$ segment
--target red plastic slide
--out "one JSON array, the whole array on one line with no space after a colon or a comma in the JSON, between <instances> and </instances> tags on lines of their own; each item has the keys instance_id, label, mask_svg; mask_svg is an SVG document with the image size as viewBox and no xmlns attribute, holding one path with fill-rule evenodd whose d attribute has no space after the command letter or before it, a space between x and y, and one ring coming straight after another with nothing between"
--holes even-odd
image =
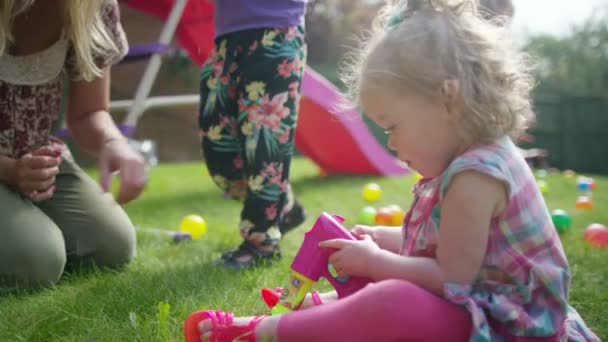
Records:
<instances>
[{"instance_id":1,"label":"red plastic slide","mask_svg":"<svg viewBox=\"0 0 608 342\"><path fill-rule=\"evenodd\" d=\"M404 174L408 172L407 167L391 155L373 136L358 111L335 111L340 99L340 92L333 84L307 66L302 83L302 96L295 143L298 150L318 164L322 171L327 174L392 175ZM176 31L178 43L188 52L193 61L199 65L203 64L213 46L213 2L204 0L189 0ZM173 0L126 0L127 5L153 15L165 20L173 5Z\"/></svg>"},{"instance_id":2,"label":"red plastic slide","mask_svg":"<svg viewBox=\"0 0 608 342\"><path fill-rule=\"evenodd\" d=\"M364 122L359 111L336 111L340 102L340 92L333 84L307 66L302 83L302 97L295 142L298 149L305 155L317 163L322 170L329 174L341 173L346 174L391 175L403 174L407 172L406 166L387 152L383 146L379 144Z\"/></svg>"}]
</instances>

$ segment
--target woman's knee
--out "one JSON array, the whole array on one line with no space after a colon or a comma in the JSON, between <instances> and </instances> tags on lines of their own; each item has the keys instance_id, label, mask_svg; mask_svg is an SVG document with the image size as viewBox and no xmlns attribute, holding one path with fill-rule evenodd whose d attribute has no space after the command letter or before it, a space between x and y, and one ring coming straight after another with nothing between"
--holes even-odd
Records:
<instances>
[{"instance_id":1,"label":"woman's knee","mask_svg":"<svg viewBox=\"0 0 608 342\"><path fill-rule=\"evenodd\" d=\"M94 262L99 266L116 267L124 265L133 259L136 254L136 236L134 227L130 221L127 220L121 224L113 223L114 226L107 229L103 229L98 240L98 244L94 258Z\"/></svg>"},{"instance_id":2,"label":"woman's knee","mask_svg":"<svg viewBox=\"0 0 608 342\"><path fill-rule=\"evenodd\" d=\"M50 246L50 244L47 244L46 249L40 249L34 253L30 253L30 267L29 280L32 285L50 286L58 281L62 274L66 263L66 258L65 247Z\"/></svg>"},{"instance_id":3,"label":"woman's knee","mask_svg":"<svg viewBox=\"0 0 608 342\"><path fill-rule=\"evenodd\" d=\"M23 241L18 248L13 249L13 254L10 265L5 265L0 272L5 276L12 285L21 288L25 288L44 287L51 286L59 280L63 272L66 262L66 255L64 243L62 239L44 238L40 237L37 241Z\"/></svg>"},{"instance_id":4,"label":"woman's knee","mask_svg":"<svg viewBox=\"0 0 608 342\"><path fill-rule=\"evenodd\" d=\"M3 217L3 222L0 226L0 232L2 236L0 240L0 278L3 286L11 288L15 286L27 288L41 286L50 286L57 282L63 272L66 262L66 253L64 237L62 233L53 221L29 202L24 201L8 192L2 193L0 186L0 197L3 203L0 213L0 217Z\"/></svg>"}]
</instances>

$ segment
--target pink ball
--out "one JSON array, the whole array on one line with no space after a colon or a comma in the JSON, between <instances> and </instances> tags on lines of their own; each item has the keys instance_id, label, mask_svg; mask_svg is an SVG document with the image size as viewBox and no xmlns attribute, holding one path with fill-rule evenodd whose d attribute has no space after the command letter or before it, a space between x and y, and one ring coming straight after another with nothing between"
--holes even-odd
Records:
<instances>
[{"instance_id":1,"label":"pink ball","mask_svg":"<svg viewBox=\"0 0 608 342\"><path fill-rule=\"evenodd\" d=\"M608 229L606 226L596 223L595 223L588 226L585 230L584 234L584 238L587 242L596 247L608 247Z\"/></svg>"}]
</instances>

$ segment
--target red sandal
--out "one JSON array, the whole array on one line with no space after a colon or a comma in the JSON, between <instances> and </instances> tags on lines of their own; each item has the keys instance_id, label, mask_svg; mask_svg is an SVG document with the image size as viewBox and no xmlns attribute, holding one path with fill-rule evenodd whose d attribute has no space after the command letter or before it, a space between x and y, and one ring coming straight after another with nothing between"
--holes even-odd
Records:
<instances>
[{"instance_id":1,"label":"red sandal","mask_svg":"<svg viewBox=\"0 0 608 342\"><path fill-rule=\"evenodd\" d=\"M255 329L261 320L268 316L264 315L255 316L247 326L236 326L232 325L234 316L232 312L212 311L199 311L191 314L184 323L184 334L187 342L201 342L201 333L198 326L200 322L206 319L210 319L212 324L211 334L209 337L209 342L231 342L235 340L254 342L256 341L255 333Z\"/></svg>"}]
</instances>

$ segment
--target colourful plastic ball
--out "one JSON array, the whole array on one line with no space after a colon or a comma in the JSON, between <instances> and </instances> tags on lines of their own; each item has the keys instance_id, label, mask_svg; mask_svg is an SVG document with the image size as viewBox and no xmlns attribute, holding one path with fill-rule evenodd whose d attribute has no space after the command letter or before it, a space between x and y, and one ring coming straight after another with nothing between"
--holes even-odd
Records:
<instances>
[{"instance_id":1,"label":"colourful plastic ball","mask_svg":"<svg viewBox=\"0 0 608 342\"><path fill-rule=\"evenodd\" d=\"M538 180L537 183L538 187L542 194L547 194L549 190L548 184L543 180Z\"/></svg>"},{"instance_id":2,"label":"colourful plastic ball","mask_svg":"<svg viewBox=\"0 0 608 342\"><path fill-rule=\"evenodd\" d=\"M365 206L359 213L357 222L360 224L367 225L374 225L375 223L375 219L377 212L376 208L369 206Z\"/></svg>"},{"instance_id":3,"label":"colourful plastic ball","mask_svg":"<svg viewBox=\"0 0 608 342\"><path fill-rule=\"evenodd\" d=\"M577 174L572 170L568 169L563 172L563 173L566 178L571 178L575 176Z\"/></svg>"},{"instance_id":4,"label":"colourful plastic ball","mask_svg":"<svg viewBox=\"0 0 608 342\"><path fill-rule=\"evenodd\" d=\"M536 171L536 177L540 179L546 178L547 176L547 171L543 169L540 169Z\"/></svg>"},{"instance_id":5,"label":"colourful plastic ball","mask_svg":"<svg viewBox=\"0 0 608 342\"><path fill-rule=\"evenodd\" d=\"M419 180L423 179L423 177L420 173L416 172L413 172L413 175L415 182L421 181Z\"/></svg>"},{"instance_id":6,"label":"colourful plastic ball","mask_svg":"<svg viewBox=\"0 0 608 342\"><path fill-rule=\"evenodd\" d=\"M554 225L556 229L560 234L565 232L570 229L572 221L570 216L565 210L559 209L557 209L552 211L552 220Z\"/></svg>"},{"instance_id":7,"label":"colourful plastic ball","mask_svg":"<svg viewBox=\"0 0 608 342\"><path fill-rule=\"evenodd\" d=\"M369 202L373 202L377 201L380 197L382 192L380 187L378 184L374 183L368 183L363 189L363 190L362 194L364 199Z\"/></svg>"},{"instance_id":8,"label":"colourful plastic ball","mask_svg":"<svg viewBox=\"0 0 608 342\"><path fill-rule=\"evenodd\" d=\"M387 207L387 209L389 209L391 213L391 225L394 226L402 226L405 215L405 214L404 210L398 205L394 204Z\"/></svg>"},{"instance_id":9,"label":"colourful plastic ball","mask_svg":"<svg viewBox=\"0 0 608 342\"><path fill-rule=\"evenodd\" d=\"M193 240L197 240L201 238L205 234L207 230L207 225L205 220L201 216L191 214L193 215L188 215L183 218L180 223L179 230L180 232L189 233L192 237Z\"/></svg>"},{"instance_id":10,"label":"colourful plastic ball","mask_svg":"<svg viewBox=\"0 0 608 342\"><path fill-rule=\"evenodd\" d=\"M589 183L586 181L580 181L582 182L578 182L577 185L578 190L583 191L589 191L591 188L590 183Z\"/></svg>"},{"instance_id":11,"label":"colourful plastic ball","mask_svg":"<svg viewBox=\"0 0 608 342\"><path fill-rule=\"evenodd\" d=\"M596 188L596 184L593 178L589 178L589 186L591 191L594 191Z\"/></svg>"},{"instance_id":12,"label":"colourful plastic ball","mask_svg":"<svg viewBox=\"0 0 608 342\"><path fill-rule=\"evenodd\" d=\"M380 208L377 213L375 217L375 224L378 225L387 226L391 226L392 224L392 213L390 209L388 208Z\"/></svg>"},{"instance_id":13,"label":"colourful plastic ball","mask_svg":"<svg viewBox=\"0 0 608 342\"><path fill-rule=\"evenodd\" d=\"M580 176L577 179L577 186L578 190L583 191L591 191L595 189L595 182L592 178L588 177Z\"/></svg>"},{"instance_id":14,"label":"colourful plastic ball","mask_svg":"<svg viewBox=\"0 0 608 342\"><path fill-rule=\"evenodd\" d=\"M590 225L585 229L584 236L584 240L591 244L592 246L600 248L608 247L608 228L601 224L595 223Z\"/></svg>"},{"instance_id":15,"label":"colourful plastic ball","mask_svg":"<svg viewBox=\"0 0 608 342\"><path fill-rule=\"evenodd\" d=\"M577 209L586 210L591 210L593 207L593 203L591 198L587 196L579 196L577 199L577 200L575 205Z\"/></svg>"}]
</instances>

